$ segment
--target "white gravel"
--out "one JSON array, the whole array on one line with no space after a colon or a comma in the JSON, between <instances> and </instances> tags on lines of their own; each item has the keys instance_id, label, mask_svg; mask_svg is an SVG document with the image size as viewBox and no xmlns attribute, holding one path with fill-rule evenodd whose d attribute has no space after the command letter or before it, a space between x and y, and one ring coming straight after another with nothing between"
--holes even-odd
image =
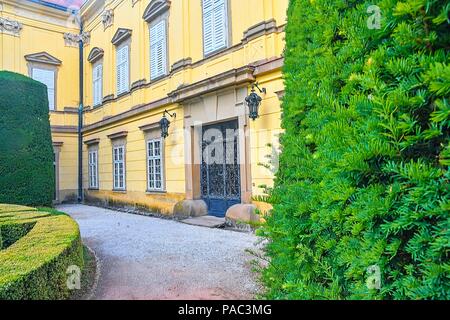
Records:
<instances>
[{"instance_id":1,"label":"white gravel","mask_svg":"<svg viewBox=\"0 0 450 320\"><path fill-rule=\"evenodd\" d=\"M254 249L257 238L252 234L193 226L173 221L124 213L117 211L83 205L60 205L58 209L71 215L79 224L83 241L96 252L101 264L100 278L94 298L99 299L252 299L259 288L249 262L254 258L244 250Z\"/></svg>"}]
</instances>

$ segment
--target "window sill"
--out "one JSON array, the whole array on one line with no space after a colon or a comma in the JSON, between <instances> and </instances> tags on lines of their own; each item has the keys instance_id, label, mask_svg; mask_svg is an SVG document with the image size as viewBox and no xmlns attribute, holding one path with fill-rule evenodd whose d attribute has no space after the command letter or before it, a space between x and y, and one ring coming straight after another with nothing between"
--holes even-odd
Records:
<instances>
[{"instance_id":1,"label":"window sill","mask_svg":"<svg viewBox=\"0 0 450 320\"><path fill-rule=\"evenodd\" d=\"M204 54L204 59L209 58L213 56L218 55L223 52L227 51L229 49L228 45L226 46L225 46L219 49L217 49L213 51L206 54Z\"/></svg>"},{"instance_id":2,"label":"window sill","mask_svg":"<svg viewBox=\"0 0 450 320\"><path fill-rule=\"evenodd\" d=\"M93 191L99 191L99 188L89 188L86 190Z\"/></svg>"},{"instance_id":3,"label":"window sill","mask_svg":"<svg viewBox=\"0 0 450 320\"><path fill-rule=\"evenodd\" d=\"M113 189L112 192L116 193L125 194L127 193L126 189Z\"/></svg>"},{"instance_id":4,"label":"window sill","mask_svg":"<svg viewBox=\"0 0 450 320\"><path fill-rule=\"evenodd\" d=\"M162 194L167 194L167 191L165 190L147 190L146 193L147 195Z\"/></svg>"},{"instance_id":5,"label":"window sill","mask_svg":"<svg viewBox=\"0 0 450 320\"><path fill-rule=\"evenodd\" d=\"M154 83L166 78L168 78L169 75L166 73L161 75L160 75L154 78L151 78L149 82L149 84L154 84Z\"/></svg>"},{"instance_id":6,"label":"window sill","mask_svg":"<svg viewBox=\"0 0 450 320\"><path fill-rule=\"evenodd\" d=\"M119 94L117 94L116 99L119 99L129 94L130 94L130 90L128 90Z\"/></svg>"}]
</instances>

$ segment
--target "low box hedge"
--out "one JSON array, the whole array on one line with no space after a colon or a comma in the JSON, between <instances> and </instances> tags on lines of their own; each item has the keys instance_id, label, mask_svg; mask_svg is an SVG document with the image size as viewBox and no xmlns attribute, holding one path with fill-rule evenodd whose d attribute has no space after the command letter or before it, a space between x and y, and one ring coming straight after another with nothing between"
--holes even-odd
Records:
<instances>
[{"instance_id":1,"label":"low box hedge","mask_svg":"<svg viewBox=\"0 0 450 320\"><path fill-rule=\"evenodd\" d=\"M83 269L83 257L81 239L77 223L67 215L43 211L28 207L0 204L0 299L31 299L35 300L50 299L64 299L68 297L70 292L67 286L67 270L69 266L75 265Z\"/></svg>"}]
</instances>

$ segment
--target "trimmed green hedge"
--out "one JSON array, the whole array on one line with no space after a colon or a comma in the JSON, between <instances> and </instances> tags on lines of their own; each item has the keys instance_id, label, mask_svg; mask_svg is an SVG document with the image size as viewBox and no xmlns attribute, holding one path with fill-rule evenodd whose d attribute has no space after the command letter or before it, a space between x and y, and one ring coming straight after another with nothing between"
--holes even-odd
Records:
<instances>
[{"instance_id":1,"label":"trimmed green hedge","mask_svg":"<svg viewBox=\"0 0 450 320\"><path fill-rule=\"evenodd\" d=\"M37 206L48 206L52 204L55 189L53 162L53 151L49 118L48 100L46 86L25 76L5 71L0 71L0 191L0 203L8 203Z\"/></svg>"},{"instance_id":2,"label":"trimmed green hedge","mask_svg":"<svg viewBox=\"0 0 450 320\"><path fill-rule=\"evenodd\" d=\"M67 286L67 268L73 264L83 269L83 260L82 245L78 226L76 222L65 214L56 214L52 212L40 211L28 207L0 204L0 237L2 244L0 252L0 299L12 299L16 300L31 299L64 299L68 297L70 292Z\"/></svg>"},{"instance_id":3,"label":"trimmed green hedge","mask_svg":"<svg viewBox=\"0 0 450 320\"><path fill-rule=\"evenodd\" d=\"M266 297L277 299L450 299L450 130L450 73L449 58L450 38L448 1L439 0L369 1L291 0L288 15L284 73L286 89L283 105L283 121L282 152L274 189L269 196L275 207L262 234L270 240L266 250L271 262L262 275L267 288ZM381 29L375 28L379 11ZM381 282L375 281L379 272Z\"/></svg>"}]
</instances>

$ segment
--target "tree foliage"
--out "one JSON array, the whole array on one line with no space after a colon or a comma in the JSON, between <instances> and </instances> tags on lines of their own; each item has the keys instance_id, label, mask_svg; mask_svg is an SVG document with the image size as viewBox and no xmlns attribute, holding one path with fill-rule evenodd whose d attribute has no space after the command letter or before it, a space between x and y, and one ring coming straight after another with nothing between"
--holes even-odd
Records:
<instances>
[{"instance_id":1,"label":"tree foliage","mask_svg":"<svg viewBox=\"0 0 450 320\"><path fill-rule=\"evenodd\" d=\"M6 203L28 205L51 205L54 194L54 187L53 151L49 119L47 89L44 85L27 77L11 72L1 71L0 76L0 203Z\"/></svg>"},{"instance_id":2,"label":"tree foliage","mask_svg":"<svg viewBox=\"0 0 450 320\"><path fill-rule=\"evenodd\" d=\"M274 188L270 195L274 208L262 233L269 241L266 252L272 261L263 272L268 298L311 299L450 299L450 189L449 185L450 145L450 122L449 3L442 0L385 0L379 1L291 0L288 15L284 74L286 87L283 110L282 154ZM380 269L381 288L367 284L373 277L371 265ZM370 5L376 5L380 14L380 29L370 28L377 17Z\"/></svg>"}]
</instances>

